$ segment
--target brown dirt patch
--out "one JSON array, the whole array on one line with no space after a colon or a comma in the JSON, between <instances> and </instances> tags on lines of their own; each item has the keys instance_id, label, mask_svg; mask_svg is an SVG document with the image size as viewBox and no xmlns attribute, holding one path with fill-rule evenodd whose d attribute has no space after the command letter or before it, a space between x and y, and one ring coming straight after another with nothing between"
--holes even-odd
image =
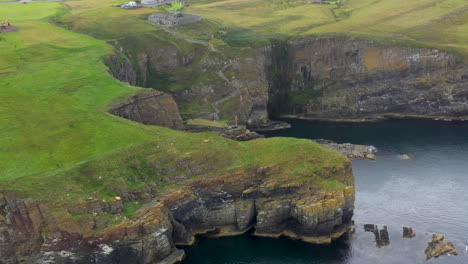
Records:
<instances>
[{"instance_id":1,"label":"brown dirt patch","mask_svg":"<svg viewBox=\"0 0 468 264\"><path fill-rule=\"evenodd\" d=\"M4 33L17 32L18 30L18 28L14 26L6 26L4 27L0 27L0 33Z\"/></svg>"}]
</instances>

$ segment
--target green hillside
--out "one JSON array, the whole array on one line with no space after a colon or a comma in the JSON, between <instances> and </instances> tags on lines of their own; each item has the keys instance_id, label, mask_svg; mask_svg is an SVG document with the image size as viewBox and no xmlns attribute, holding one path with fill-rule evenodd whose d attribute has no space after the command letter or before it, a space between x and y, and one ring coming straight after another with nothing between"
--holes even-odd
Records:
<instances>
[{"instance_id":1,"label":"green hillside","mask_svg":"<svg viewBox=\"0 0 468 264\"><path fill-rule=\"evenodd\" d=\"M0 5L0 18L6 18L19 28L19 32L0 35L0 95L2 99L0 105L0 178L6 186L27 186L34 189L35 183L47 178L46 186L53 182L60 187L78 179L69 177L68 171L94 160L106 159L109 154L128 158L130 148L133 153L148 151L147 146L156 146L175 138L176 155L183 157L194 141L199 142L208 135L178 132L154 126L147 126L112 116L105 112L110 104L134 93L139 89L117 81L107 73L108 69L102 62L114 49L104 41L125 39L144 40L138 37L150 33L154 40L169 41L182 50L194 49L194 44L181 40L145 22L146 15L158 11L150 8L128 10L112 7L117 1L100 1L83 0L60 3L33 3L25 5ZM339 5L312 4L307 1L279 0L235 0L217 1L193 0L184 11L203 15L204 21L178 29L183 34L206 40L219 50L233 52L226 43L236 43L242 46L268 44L269 39L279 37L298 37L313 34L346 34L364 38L449 48L462 52L468 51L468 3L464 0L418 0L412 1L400 0L390 1L348 0ZM254 142L235 143L217 136L209 145L201 145L199 156L209 150L227 152L234 156L245 156L224 169L235 168L268 162L270 151L266 148L247 150ZM260 140L273 149L297 141L282 139L274 141ZM288 148L290 155L294 155L295 149Z\"/></svg>"},{"instance_id":2,"label":"green hillside","mask_svg":"<svg viewBox=\"0 0 468 264\"><path fill-rule=\"evenodd\" d=\"M114 50L106 42L73 32L49 22L53 18L59 22L57 14L63 15L63 5L56 3L37 3L35 4L0 6L0 17L7 17L20 31L1 35L0 46L2 53L0 57L0 120L0 189L15 190L30 198L58 200L62 202L73 202L90 196L105 197L115 195L118 188L136 189L143 183L138 180L142 175L134 171L148 171L152 178L145 181L158 181L160 175L154 171L155 162L163 162L167 167L176 166L181 162L194 162L208 168L206 174L221 173L234 170L247 170L257 166L284 165L286 169L283 177L299 175L331 167L342 162L344 158L311 142L294 139L265 139L247 142L237 142L209 133L192 134L155 126L148 126L109 115L106 111L111 103L118 101L134 93L139 89L120 82L108 74L102 59ZM81 13L95 18L105 14L111 17L121 15L135 22L134 30L155 30L150 26L133 15L153 11L149 9L138 10L130 16L126 10L108 8L109 3L105 3L102 10L94 9ZM316 177L318 183L323 181L324 188L341 188L342 186L332 180ZM308 155L319 156L316 163L303 164ZM114 27L110 30L94 31L98 35L103 32L115 34L118 27ZM73 4L89 4L89 1L73 2ZM278 158L277 152L285 154Z\"/></svg>"},{"instance_id":3,"label":"green hillside","mask_svg":"<svg viewBox=\"0 0 468 264\"><path fill-rule=\"evenodd\" d=\"M400 0L386 1L364 0L344 0L341 5L314 4L310 1L282 0L231 0L217 1L193 0L191 6L186 11L198 14L224 25L240 27L264 34L279 33L289 35L334 34L338 33L352 35L370 39L395 40L406 42L416 41L426 45L451 48L468 51L468 2L464 0L416 0L412 1Z\"/></svg>"}]
</instances>

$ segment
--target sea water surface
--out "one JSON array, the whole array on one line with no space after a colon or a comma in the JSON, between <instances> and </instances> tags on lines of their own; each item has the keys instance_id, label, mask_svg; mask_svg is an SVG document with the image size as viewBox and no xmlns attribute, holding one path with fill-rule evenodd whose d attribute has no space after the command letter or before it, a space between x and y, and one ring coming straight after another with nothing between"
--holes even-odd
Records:
<instances>
[{"instance_id":1,"label":"sea water surface","mask_svg":"<svg viewBox=\"0 0 468 264\"><path fill-rule=\"evenodd\" d=\"M353 171L356 178L355 226L356 232L350 237L341 239L329 245L313 245L285 238L274 239L254 237L248 234L236 237L212 239L199 237L195 246L185 248L187 257L183 264L280 264L325 263L368 264L375 263L396 264L425 263L424 250L432 233L440 233L456 245L460 256L444 256L437 259L431 259L426 263L461 264L468 263L467 249L468 239L468 122L450 122L430 120L396 119L372 123L345 123L293 120L286 120L294 126L287 130L265 133L269 138L274 136L332 140L339 143L348 143L372 145L378 148L376 161L362 160L353 160ZM390 233L390 245L380 248L376 248L373 234L363 230L363 224L387 225ZM402 226L411 226L417 231L414 239L402 238ZM401 153L413 156L414 160L403 160L398 157Z\"/></svg>"}]
</instances>

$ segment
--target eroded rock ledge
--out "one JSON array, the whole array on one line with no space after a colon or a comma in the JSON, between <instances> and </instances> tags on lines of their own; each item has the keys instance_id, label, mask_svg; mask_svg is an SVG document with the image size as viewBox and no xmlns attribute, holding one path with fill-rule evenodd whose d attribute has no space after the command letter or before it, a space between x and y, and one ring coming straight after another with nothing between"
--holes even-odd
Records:
<instances>
[{"instance_id":1,"label":"eroded rock ledge","mask_svg":"<svg viewBox=\"0 0 468 264\"><path fill-rule=\"evenodd\" d=\"M208 234L214 236L228 236L240 234L254 227L256 236L278 237L282 235L315 243L328 243L344 234L350 228L354 205L354 188L350 162L346 161L345 166L329 168L330 177L339 178L342 185L335 190L318 185L311 179L304 178L294 180L290 177L282 177L281 170L277 167L259 167L246 173L237 173L219 176L210 176L181 183L180 188L174 188L158 195L132 219L123 220L120 224L101 227L89 233L85 232L86 228L81 229L83 233L65 231L73 226L49 214L52 208L46 203L29 201L18 199L11 193L3 193L0 197L0 227L2 231L0 243L1 256L4 263L38 263L46 261L53 263L175 263L181 260L185 254L175 246L193 244L196 234ZM110 205L91 200L86 202L97 206L84 206L83 214L100 212L117 213L122 210L118 204ZM95 220L93 226L99 225Z\"/></svg>"},{"instance_id":2,"label":"eroded rock ledge","mask_svg":"<svg viewBox=\"0 0 468 264\"><path fill-rule=\"evenodd\" d=\"M171 95L151 89L145 89L136 94L113 106L109 112L114 115L149 125L155 125L167 127L175 129L183 129L184 127L183 121L181 117L176 103Z\"/></svg>"},{"instance_id":3,"label":"eroded rock ledge","mask_svg":"<svg viewBox=\"0 0 468 264\"><path fill-rule=\"evenodd\" d=\"M354 196L354 187L350 186L341 191L320 191L315 187L302 184L274 184L264 180L275 168L259 168L255 175L240 175L192 181L188 185L187 189L173 192L167 195L164 200L157 202L151 207L141 213L135 221L124 223L107 232L105 240L109 241L116 250L113 254L121 259L146 259L141 263L149 263L153 261L163 261L174 254L182 254L174 245L191 245L194 241L194 234L208 234L212 236L228 236L241 234L255 226L255 235L261 236L276 237L283 235L313 243L329 243L333 239L339 237L348 230L353 212ZM116 240L121 240L122 236L131 243L115 243Z\"/></svg>"}]
</instances>

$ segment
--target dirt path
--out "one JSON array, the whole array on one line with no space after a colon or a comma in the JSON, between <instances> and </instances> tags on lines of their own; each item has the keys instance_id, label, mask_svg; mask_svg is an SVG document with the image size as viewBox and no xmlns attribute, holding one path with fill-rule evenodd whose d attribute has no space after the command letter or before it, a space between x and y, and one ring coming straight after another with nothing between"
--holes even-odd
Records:
<instances>
[{"instance_id":1,"label":"dirt path","mask_svg":"<svg viewBox=\"0 0 468 264\"><path fill-rule=\"evenodd\" d=\"M192 38L186 36L181 34L170 28L162 26L160 26L154 23L149 23L173 35L178 38L183 39L190 42L201 44L206 46L212 51L216 51L216 48L210 43L206 41Z\"/></svg>"},{"instance_id":2,"label":"dirt path","mask_svg":"<svg viewBox=\"0 0 468 264\"><path fill-rule=\"evenodd\" d=\"M14 32L18 31L17 27L13 26L7 26L3 27L0 27L0 33L7 33Z\"/></svg>"}]
</instances>

